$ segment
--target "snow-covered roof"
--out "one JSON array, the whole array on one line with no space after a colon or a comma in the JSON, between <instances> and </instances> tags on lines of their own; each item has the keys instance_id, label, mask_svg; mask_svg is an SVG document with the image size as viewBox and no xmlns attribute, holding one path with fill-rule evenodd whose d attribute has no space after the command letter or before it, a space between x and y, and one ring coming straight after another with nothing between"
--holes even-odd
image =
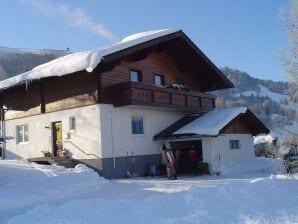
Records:
<instances>
[{"instance_id":1,"label":"snow-covered roof","mask_svg":"<svg viewBox=\"0 0 298 224\"><path fill-rule=\"evenodd\" d=\"M208 112L189 123L176 131L172 134L186 134L207 135L214 136L218 135L221 130L235 118L239 115L243 113L246 113L247 109L246 107L237 107L233 108L216 109L212 111Z\"/></svg>"},{"instance_id":2,"label":"snow-covered roof","mask_svg":"<svg viewBox=\"0 0 298 224\"><path fill-rule=\"evenodd\" d=\"M12 86L20 84L27 81L40 79L48 77L61 76L84 70L91 72L95 69L98 64L102 61L103 57L108 55L145 42L164 36L180 31L177 29L164 29L162 30L157 30L144 32L131 35L122 39L121 41L111 45L96 49L95 50L79 52L67 55L38 66L27 72L19 74L13 77L0 82L0 89L4 89Z\"/></svg>"}]
</instances>

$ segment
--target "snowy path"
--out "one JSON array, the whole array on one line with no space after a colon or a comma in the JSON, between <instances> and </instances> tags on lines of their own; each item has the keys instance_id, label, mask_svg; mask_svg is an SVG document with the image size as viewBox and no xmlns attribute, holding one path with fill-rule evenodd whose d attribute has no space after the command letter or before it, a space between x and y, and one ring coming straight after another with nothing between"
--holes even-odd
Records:
<instances>
[{"instance_id":1,"label":"snowy path","mask_svg":"<svg viewBox=\"0 0 298 224\"><path fill-rule=\"evenodd\" d=\"M298 177L283 175L270 175L269 173L259 172L226 176L182 177L175 181L169 181L162 178L146 178L124 179L107 181L89 169L84 166L79 166L74 169L67 169L56 166L43 166L31 164L24 161L0 161L0 223L7 223L12 224L19 223L30 224L51 223L76 224L121 223L244 223L298 223Z\"/></svg>"}]
</instances>

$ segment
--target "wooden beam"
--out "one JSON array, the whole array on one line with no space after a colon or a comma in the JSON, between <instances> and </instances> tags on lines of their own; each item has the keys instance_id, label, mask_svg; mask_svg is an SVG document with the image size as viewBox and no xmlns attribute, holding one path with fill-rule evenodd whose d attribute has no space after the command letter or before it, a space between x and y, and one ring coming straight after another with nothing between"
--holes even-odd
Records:
<instances>
[{"instance_id":1,"label":"wooden beam","mask_svg":"<svg viewBox=\"0 0 298 224\"><path fill-rule=\"evenodd\" d=\"M101 88L102 78L101 74L98 74L97 77L97 103L101 103L102 101L102 90Z\"/></svg>"}]
</instances>

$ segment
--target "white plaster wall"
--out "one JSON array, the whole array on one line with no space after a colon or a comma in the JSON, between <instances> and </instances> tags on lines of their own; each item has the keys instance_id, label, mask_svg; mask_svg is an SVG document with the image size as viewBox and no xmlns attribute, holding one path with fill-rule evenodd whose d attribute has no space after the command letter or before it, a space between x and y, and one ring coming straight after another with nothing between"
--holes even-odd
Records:
<instances>
[{"instance_id":1,"label":"white plaster wall","mask_svg":"<svg viewBox=\"0 0 298 224\"><path fill-rule=\"evenodd\" d=\"M103 104L95 105L38 115L30 117L11 120L6 122L6 135L14 138L8 141L6 158L11 159L22 157L22 158L39 157L43 155L42 150L47 151L51 151L51 130L44 127L51 126L51 122L62 121L63 137L64 140L63 145L72 152L75 158L80 159L89 159L119 157L130 155L148 155L160 153L160 149L161 141L153 141L153 136L185 115L183 113L141 109L136 109L120 107L115 108L111 105ZM253 139L251 134L227 134L216 137L207 137L201 138L203 150L203 158L205 162L209 163L211 170L216 170L218 166L218 154L221 158L221 166L231 167L238 164L248 163L254 158ZM144 120L144 135L135 136L131 134L131 116L138 115L143 116ZM25 144L16 144L16 125L29 124L29 143ZM240 140L241 148L236 150L230 150L229 145L229 140ZM69 132L69 119L73 115L76 119L76 132ZM67 140L67 133L70 133L71 138Z\"/></svg>"},{"instance_id":2,"label":"white plaster wall","mask_svg":"<svg viewBox=\"0 0 298 224\"><path fill-rule=\"evenodd\" d=\"M212 138L210 137L205 137L201 139L202 141L202 149L203 157L203 161L208 163L210 167L210 164L212 164Z\"/></svg>"},{"instance_id":3,"label":"white plaster wall","mask_svg":"<svg viewBox=\"0 0 298 224\"><path fill-rule=\"evenodd\" d=\"M63 143L64 148L68 149L73 153L74 158L83 159L95 159L101 156L101 149L100 120L99 105L94 105L83 107L54 112L23 118L6 121L6 135L14 138L8 141L6 147L7 148L6 157L8 159L12 159L22 157L22 158L39 157L43 156L42 151L52 151L51 136L51 129L44 127L46 126L51 127L51 122L62 121ZM29 124L29 143L19 144L16 143L16 125ZM76 118L76 132L69 132L69 119L72 115ZM67 133L70 133L70 139L67 139Z\"/></svg>"},{"instance_id":4,"label":"white plaster wall","mask_svg":"<svg viewBox=\"0 0 298 224\"><path fill-rule=\"evenodd\" d=\"M206 141L211 141L210 146L209 144L211 153L208 152L208 155L205 161L209 163L211 170L218 171L220 166L221 167L225 166L226 167L232 168L233 166L251 163L255 156L254 153L253 138L251 134L226 134L221 136L215 137L211 137ZM240 149L235 149L231 150L229 140L240 140ZM208 151L208 147L204 149L204 145L203 144L203 151ZM220 156L220 165L219 162L219 154Z\"/></svg>"},{"instance_id":5,"label":"white plaster wall","mask_svg":"<svg viewBox=\"0 0 298 224\"><path fill-rule=\"evenodd\" d=\"M153 136L155 135L185 115L183 113L164 111L140 109L140 108L135 109L131 108L118 107L114 108L112 105L102 104L101 103L100 108L102 130L101 134L103 153L103 158L121 157L134 154L135 155L148 155L160 153L160 149L161 141L153 141ZM143 116L144 122L144 135L132 135L131 130L131 115Z\"/></svg>"}]
</instances>

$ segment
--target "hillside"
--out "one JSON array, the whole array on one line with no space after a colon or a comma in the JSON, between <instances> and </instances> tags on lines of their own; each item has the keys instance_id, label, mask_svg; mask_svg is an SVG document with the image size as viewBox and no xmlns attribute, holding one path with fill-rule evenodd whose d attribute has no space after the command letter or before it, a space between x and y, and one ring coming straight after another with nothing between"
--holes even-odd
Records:
<instances>
[{"instance_id":1,"label":"hillside","mask_svg":"<svg viewBox=\"0 0 298 224\"><path fill-rule=\"evenodd\" d=\"M297 133L297 120L298 122L297 104L288 101L287 91L288 83L284 82L277 82L270 80L264 80L252 77L248 73L227 67L222 68L223 73L232 81L236 88L212 92L218 96L217 101L217 107L247 106L271 129L274 134L284 139L285 132Z\"/></svg>"},{"instance_id":2,"label":"hillside","mask_svg":"<svg viewBox=\"0 0 298 224\"><path fill-rule=\"evenodd\" d=\"M66 50L44 50L34 51L16 50L8 48L0 48L0 80L2 80L10 77L30 70L35 67L39 65L50 61L61 56L65 55L70 52Z\"/></svg>"}]
</instances>

